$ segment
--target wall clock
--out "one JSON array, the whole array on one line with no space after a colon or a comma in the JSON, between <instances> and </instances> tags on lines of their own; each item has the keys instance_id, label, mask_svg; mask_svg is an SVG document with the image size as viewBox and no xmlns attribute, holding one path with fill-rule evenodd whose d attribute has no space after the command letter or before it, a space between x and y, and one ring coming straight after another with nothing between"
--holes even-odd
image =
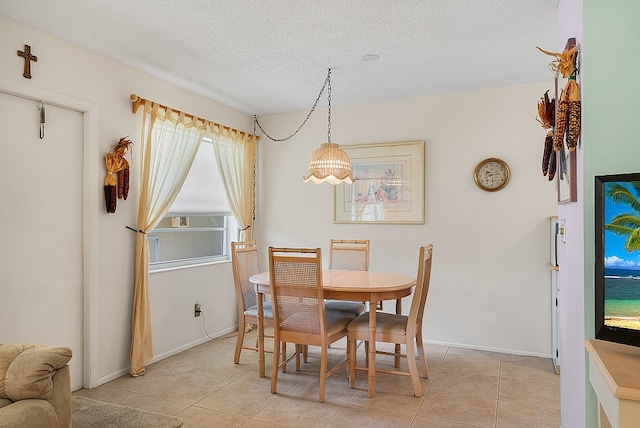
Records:
<instances>
[{"instance_id":1,"label":"wall clock","mask_svg":"<svg viewBox=\"0 0 640 428\"><path fill-rule=\"evenodd\" d=\"M488 158L479 162L476 167L474 173L474 179L476 184L480 189L491 192L500 190L506 186L510 178L510 170L508 165L503 160L496 158Z\"/></svg>"}]
</instances>

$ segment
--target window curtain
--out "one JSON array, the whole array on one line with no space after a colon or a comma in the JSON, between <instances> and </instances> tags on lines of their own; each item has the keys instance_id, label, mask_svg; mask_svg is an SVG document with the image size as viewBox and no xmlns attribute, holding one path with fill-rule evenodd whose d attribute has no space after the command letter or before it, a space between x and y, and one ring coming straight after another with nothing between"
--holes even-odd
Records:
<instances>
[{"instance_id":1,"label":"window curtain","mask_svg":"<svg viewBox=\"0 0 640 428\"><path fill-rule=\"evenodd\" d=\"M239 233L237 240L242 241L251 241L253 233L254 180L254 174L256 159L256 143L257 139L256 135L251 135L226 128L219 128L210 131L208 136L212 139L214 151L217 163L231 210L238 224Z\"/></svg>"},{"instance_id":2,"label":"window curtain","mask_svg":"<svg viewBox=\"0 0 640 428\"><path fill-rule=\"evenodd\" d=\"M132 376L139 376L145 374L145 365L153 356L151 321L148 284L149 260L149 250L146 236L163 218L175 199L187 175L202 140L206 122L196 118L188 117L183 113L174 112L168 108L162 108L157 104L147 101L144 105L140 170L140 193L137 224L138 230L136 245L135 278L132 323L132 338L130 354Z\"/></svg>"}]
</instances>

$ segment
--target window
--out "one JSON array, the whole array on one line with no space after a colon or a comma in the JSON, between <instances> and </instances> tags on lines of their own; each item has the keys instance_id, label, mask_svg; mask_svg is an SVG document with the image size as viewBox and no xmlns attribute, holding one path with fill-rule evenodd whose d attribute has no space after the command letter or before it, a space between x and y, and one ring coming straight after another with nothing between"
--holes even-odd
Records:
<instances>
[{"instance_id":1,"label":"window","mask_svg":"<svg viewBox=\"0 0 640 428\"><path fill-rule=\"evenodd\" d=\"M216 163L211 139L204 139L200 146L188 175L176 199L162 221L147 236L150 254L150 271L205 263L229 259L230 231L236 230L237 225L229 207L222 181Z\"/></svg>"}]
</instances>

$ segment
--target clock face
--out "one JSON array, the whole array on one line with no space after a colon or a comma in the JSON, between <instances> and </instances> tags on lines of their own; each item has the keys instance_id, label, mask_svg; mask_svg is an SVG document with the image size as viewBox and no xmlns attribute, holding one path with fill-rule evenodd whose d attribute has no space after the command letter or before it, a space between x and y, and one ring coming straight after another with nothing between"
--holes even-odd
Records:
<instances>
[{"instance_id":1,"label":"clock face","mask_svg":"<svg viewBox=\"0 0 640 428\"><path fill-rule=\"evenodd\" d=\"M488 158L478 163L474 173L474 178L477 186L486 191L496 191L501 189L506 186L510 178L510 172L509 168L505 162L496 158Z\"/></svg>"}]
</instances>

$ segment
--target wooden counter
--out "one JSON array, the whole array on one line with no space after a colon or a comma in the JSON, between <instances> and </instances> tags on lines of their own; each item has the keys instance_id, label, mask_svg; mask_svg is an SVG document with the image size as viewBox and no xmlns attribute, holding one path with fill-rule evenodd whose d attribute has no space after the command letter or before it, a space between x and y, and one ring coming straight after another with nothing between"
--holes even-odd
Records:
<instances>
[{"instance_id":1,"label":"wooden counter","mask_svg":"<svg viewBox=\"0 0 640 428\"><path fill-rule=\"evenodd\" d=\"M589 355L589 379L598 397L599 409L599 426L603 428L609 427L616 428L636 428L640 426L640 347L625 345L595 339L586 341L585 346Z\"/></svg>"}]
</instances>

